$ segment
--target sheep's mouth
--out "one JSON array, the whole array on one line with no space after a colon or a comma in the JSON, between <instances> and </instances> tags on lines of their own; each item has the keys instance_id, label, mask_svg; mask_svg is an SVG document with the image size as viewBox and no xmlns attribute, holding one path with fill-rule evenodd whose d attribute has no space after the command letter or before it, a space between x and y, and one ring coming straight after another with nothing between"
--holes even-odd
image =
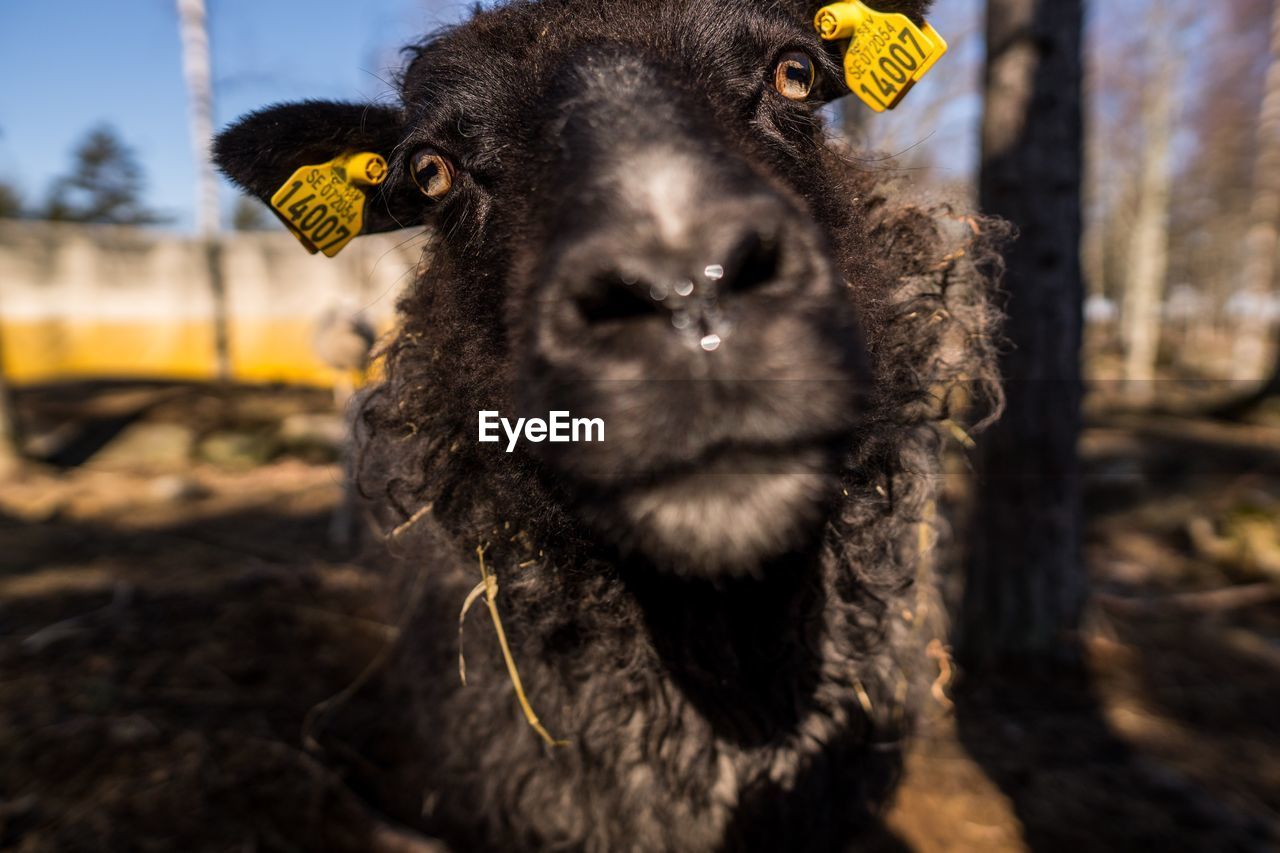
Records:
<instances>
[{"instance_id":1,"label":"sheep's mouth","mask_svg":"<svg viewBox=\"0 0 1280 853\"><path fill-rule=\"evenodd\" d=\"M613 489L607 498L582 505L586 518L603 523L603 534L624 551L637 554L659 567L689 576L738 575L755 573L762 564L778 555L801 548L818 535L837 486L838 456L832 441L817 439L779 445L727 445L712 447L698 458L629 480L625 487Z\"/></svg>"},{"instance_id":2,"label":"sheep's mouth","mask_svg":"<svg viewBox=\"0 0 1280 853\"><path fill-rule=\"evenodd\" d=\"M554 478L592 492L623 492L651 487L696 476L804 472L812 455L834 456L845 453L854 444L860 423L865 390L855 377L811 380L711 381L697 380L653 381L600 380L564 382L554 385L532 386L523 410L565 410L577 417L597 418L604 426L602 441L554 444L550 442L527 445Z\"/></svg>"},{"instance_id":3,"label":"sheep's mouth","mask_svg":"<svg viewBox=\"0 0 1280 853\"><path fill-rule=\"evenodd\" d=\"M622 490L631 490L659 487L697 478L774 475L810 473L810 464L817 454L830 461L848 441L847 433L835 431L802 435L787 441L758 441L724 440L711 443L690 458L656 463L642 473L616 480L614 485Z\"/></svg>"}]
</instances>

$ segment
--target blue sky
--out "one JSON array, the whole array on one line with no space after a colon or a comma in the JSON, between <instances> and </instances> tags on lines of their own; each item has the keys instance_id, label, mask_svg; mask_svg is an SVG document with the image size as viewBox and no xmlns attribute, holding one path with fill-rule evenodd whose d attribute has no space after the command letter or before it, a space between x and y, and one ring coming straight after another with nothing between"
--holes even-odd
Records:
<instances>
[{"instance_id":1,"label":"blue sky","mask_svg":"<svg viewBox=\"0 0 1280 853\"><path fill-rule=\"evenodd\" d=\"M195 180L188 129L175 0L0 0L0 178L19 187L28 205L40 202L53 178L67 169L73 147L90 126L109 121L136 151L148 177L147 204L173 217L172 228L191 229ZM388 70L398 66L397 48L431 30L465 17L471 4L453 0L206 0L210 17L217 126L270 102L304 98L369 99L388 94ZM979 108L975 97L959 97L939 113L920 110L931 98L917 93L902 110L875 119L896 151L922 141L941 152L940 172L961 176L974 157L973 126ZM975 71L980 42L976 2L966 0L940 8L935 23L953 38L952 71ZM950 74L937 74L921 91L941 84ZM225 210L235 195L228 185L222 195ZM325 45L323 52L307 49L311 44Z\"/></svg>"},{"instance_id":2,"label":"blue sky","mask_svg":"<svg viewBox=\"0 0 1280 853\"><path fill-rule=\"evenodd\" d=\"M174 216L174 228L191 228L195 181L182 76L175 0L0 0L0 179L17 185L28 203L41 201L52 178L66 170L74 144L91 125L110 121L137 152L148 176L148 204ZM210 17L217 125L221 126L246 111L273 101L313 97L348 99L372 98L389 92L387 69L397 66L397 48L437 26L463 18L469 5L449 0L310 0L300 3L277 0L206 0ZM308 43L325 45L322 53L303 48Z\"/></svg>"}]
</instances>

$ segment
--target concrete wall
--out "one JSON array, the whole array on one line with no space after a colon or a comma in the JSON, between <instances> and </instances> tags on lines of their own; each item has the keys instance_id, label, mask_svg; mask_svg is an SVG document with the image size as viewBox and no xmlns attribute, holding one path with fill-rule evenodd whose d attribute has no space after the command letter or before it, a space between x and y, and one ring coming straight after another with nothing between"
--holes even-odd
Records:
<instances>
[{"instance_id":1,"label":"concrete wall","mask_svg":"<svg viewBox=\"0 0 1280 853\"><path fill-rule=\"evenodd\" d=\"M196 239L131 228L0 220L0 363L14 384L77 378L137 377L208 379L216 377L214 307L204 246ZM309 255L292 236L282 231L226 234L222 258L227 297L232 376L241 381L331 384L335 374L315 356L313 340L319 317L336 308L360 313L382 331L392 327L395 299L413 277L425 237L409 232L358 238L335 259Z\"/></svg>"}]
</instances>

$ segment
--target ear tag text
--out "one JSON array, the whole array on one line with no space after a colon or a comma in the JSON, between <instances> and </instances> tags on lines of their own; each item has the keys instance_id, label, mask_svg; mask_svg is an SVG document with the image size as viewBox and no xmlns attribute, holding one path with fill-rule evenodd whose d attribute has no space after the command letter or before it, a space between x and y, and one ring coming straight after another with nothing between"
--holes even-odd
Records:
<instances>
[{"instance_id":1,"label":"ear tag text","mask_svg":"<svg viewBox=\"0 0 1280 853\"><path fill-rule=\"evenodd\" d=\"M877 12L858 0L825 5L816 15L814 24L820 36L827 41L849 39L843 62L846 80L851 91L876 112L894 109L910 90L932 67L947 50L947 42L928 24L919 27L903 14Z\"/></svg>"},{"instance_id":2,"label":"ear tag text","mask_svg":"<svg viewBox=\"0 0 1280 853\"><path fill-rule=\"evenodd\" d=\"M332 258L361 231L367 195L363 188L376 186L386 180L387 162L379 155L370 151L341 155L326 163L304 166L295 171L270 199L270 207L311 254L319 252Z\"/></svg>"}]
</instances>

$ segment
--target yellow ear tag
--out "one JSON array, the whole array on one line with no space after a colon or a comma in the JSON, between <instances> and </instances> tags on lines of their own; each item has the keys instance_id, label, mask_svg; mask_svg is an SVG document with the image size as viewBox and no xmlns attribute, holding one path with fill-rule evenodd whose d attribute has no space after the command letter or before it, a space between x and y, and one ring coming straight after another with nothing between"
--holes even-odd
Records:
<instances>
[{"instance_id":1,"label":"yellow ear tag","mask_svg":"<svg viewBox=\"0 0 1280 853\"><path fill-rule=\"evenodd\" d=\"M824 6L815 17L815 27L823 40L849 39L844 58L846 81L851 90L876 113L895 108L910 90L932 67L947 50L947 43L929 24L919 27L903 14L877 12L858 0Z\"/></svg>"},{"instance_id":2,"label":"yellow ear tag","mask_svg":"<svg viewBox=\"0 0 1280 853\"><path fill-rule=\"evenodd\" d=\"M323 164L302 166L270 198L270 207L310 253L322 252L332 258L361 231L367 197L363 187L377 186L387 177L387 164L383 157L370 151L343 155Z\"/></svg>"}]
</instances>

